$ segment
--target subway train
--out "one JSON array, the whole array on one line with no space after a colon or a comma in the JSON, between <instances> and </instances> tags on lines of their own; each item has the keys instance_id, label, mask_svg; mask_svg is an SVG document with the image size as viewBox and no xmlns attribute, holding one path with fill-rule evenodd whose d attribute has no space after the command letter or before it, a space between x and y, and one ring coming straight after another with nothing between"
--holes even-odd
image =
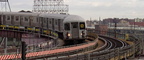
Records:
<instances>
[{"instance_id":1,"label":"subway train","mask_svg":"<svg viewBox=\"0 0 144 60\"><path fill-rule=\"evenodd\" d=\"M60 38L64 40L68 40L79 39L77 40L85 39L86 33L86 25L85 20L81 17L76 15L62 14L56 14L40 13L36 13L20 12L0 12L0 28L3 29L12 30L27 31L31 32L40 33L40 34L54 37Z\"/></svg>"}]
</instances>

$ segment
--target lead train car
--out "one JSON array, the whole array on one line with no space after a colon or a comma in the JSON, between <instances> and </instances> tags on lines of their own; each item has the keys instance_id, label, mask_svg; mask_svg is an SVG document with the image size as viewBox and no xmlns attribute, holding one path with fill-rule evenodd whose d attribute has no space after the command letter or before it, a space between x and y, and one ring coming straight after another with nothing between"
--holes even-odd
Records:
<instances>
[{"instance_id":1,"label":"lead train car","mask_svg":"<svg viewBox=\"0 0 144 60\"><path fill-rule=\"evenodd\" d=\"M85 29L86 27L85 20L79 16L75 15L71 15L57 14L46 14L32 13L16 12L0 12L0 27L4 29L5 28L11 28L18 29L23 28L23 30L28 30L40 32L42 34L48 35L50 36L54 36L65 40L78 39L84 39L86 35L86 31Z\"/></svg>"}]
</instances>

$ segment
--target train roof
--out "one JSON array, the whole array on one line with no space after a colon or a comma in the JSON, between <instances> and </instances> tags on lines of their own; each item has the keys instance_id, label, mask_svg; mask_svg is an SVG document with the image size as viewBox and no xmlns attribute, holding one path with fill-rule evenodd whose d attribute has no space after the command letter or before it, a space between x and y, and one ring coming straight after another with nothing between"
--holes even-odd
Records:
<instances>
[{"instance_id":1,"label":"train roof","mask_svg":"<svg viewBox=\"0 0 144 60\"><path fill-rule=\"evenodd\" d=\"M0 14L13 15L17 15L30 16L38 16L40 14L38 13L31 13L19 12L0 12Z\"/></svg>"},{"instance_id":2,"label":"train roof","mask_svg":"<svg viewBox=\"0 0 144 60\"><path fill-rule=\"evenodd\" d=\"M41 17L45 17L58 19L63 19L69 15L59 14L53 14L43 13L45 14L40 14Z\"/></svg>"},{"instance_id":3,"label":"train roof","mask_svg":"<svg viewBox=\"0 0 144 60\"><path fill-rule=\"evenodd\" d=\"M59 14L48 14L44 13L46 14L40 14L41 18L42 17L54 18L59 19L64 19L64 23L69 22L85 22L85 21L82 17L75 15L71 15Z\"/></svg>"},{"instance_id":4,"label":"train roof","mask_svg":"<svg viewBox=\"0 0 144 60\"><path fill-rule=\"evenodd\" d=\"M85 22L85 21L82 17L75 15L61 14L56 14L42 13L34 13L20 12L0 12L0 14L13 15L15 15L22 16L20 15L25 16L37 16L50 18L61 19L65 20L64 21L64 23L69 22Z\"/></svg>"},{"instance_id":5,"label":"train roof","mask_svg":"<svg viewBox=\"0 0 144 60\"><path fill-rule=\"evenodd\" d=\"M85 21L82 17L75 15L71 15L67 16L64 20L64 23L71 22L85 22Z\"/></svg>"}]
</instances>

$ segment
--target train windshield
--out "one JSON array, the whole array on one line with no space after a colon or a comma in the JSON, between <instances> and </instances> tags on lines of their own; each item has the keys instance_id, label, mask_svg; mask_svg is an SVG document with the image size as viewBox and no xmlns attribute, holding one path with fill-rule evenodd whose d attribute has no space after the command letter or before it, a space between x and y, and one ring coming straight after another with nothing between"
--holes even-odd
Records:
<instances>
[{"instance_id":1,"label":"train windshield","mask_svg":"<svg viewBox=\"0 0 144 60\"><path fill-rule=\"evenodd\" d=\"M70 30L70 23L66 23L64 24L65 30Z\"/></svg>"},{"instance_id":2,"label":"train windshield","mask_svg":"<svg viewBox=\"0 0 144 60\"><path fill-rule=\"evenodd\" d=\"M85 22L81 22L79 23L80 29L85 29Z\"/></svg>"},{"instance_id":3,"label":"train windshield","mask_svg":"<svg viewBox=\"0 0 144 60\"><path fill-rule=\"evenodd\" d=\"M72 22L74 23L70 23L72 24L72 28L78 28L78 22Z\"/></svg>"}]
</instances>

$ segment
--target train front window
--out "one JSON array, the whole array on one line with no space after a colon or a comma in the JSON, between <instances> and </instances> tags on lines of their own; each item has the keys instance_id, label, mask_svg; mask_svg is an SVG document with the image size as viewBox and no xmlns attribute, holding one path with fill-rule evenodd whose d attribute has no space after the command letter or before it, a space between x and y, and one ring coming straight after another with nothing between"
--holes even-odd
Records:
<instances>
[{"instance_id":1,"label":"train front window","mask_svg":"<svg viewBox=\"0 0 144 60\"><path fill-rule=\"evenodd\" d=\"M73 28L78 28L78 23L77 22L73 22L72 25Z\"/></svg>"},{"instance_id":2,"label":"train front window","mask_svg":"<svg viewBox=\"0 0 144 60\"><path fill-rule=\"evenodd\" d=\"M64 24L65 30L70 30L70 24L69 23L66 23Z\"/></svg>"},{"instance_id":3,"label":"train front window","mask_svg":"<svg viewBox=\"0 0 144 60\"><path fill-rule=\"evenodd\" d=\"M79 23L80 29L85 29L85 22L81 22Z\"/></svg>"}]
</instances>

